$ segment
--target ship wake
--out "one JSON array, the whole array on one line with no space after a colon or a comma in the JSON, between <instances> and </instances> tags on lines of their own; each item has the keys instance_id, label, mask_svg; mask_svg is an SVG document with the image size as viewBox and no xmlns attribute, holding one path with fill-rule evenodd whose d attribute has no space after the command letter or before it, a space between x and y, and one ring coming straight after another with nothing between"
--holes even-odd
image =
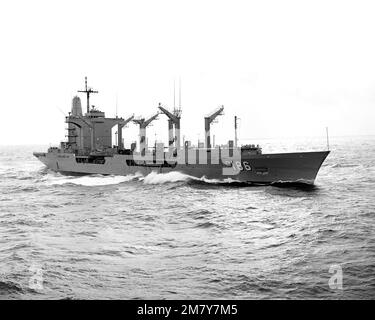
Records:
<instances>
[{"instance_id":1,"label":"ship wake","mask_svg":"<svg viewBox=\"0 0 375 320\"><path fill-rule=\"evenodd\" d=\"M157 185L179 183L186 184L192 186L229 186L234 187L249 186L251 184L234 180L230 178L222 180L216 179L209 179L204 176L200 178L195 177L176 171L165 173L152 172L144 176L140 173L130 174L125 176L105 175L96 174L80 176L68 176L58 173L49 171L43 176L41 180L48 185L68 185L91 186L93 187L98 186L115 185L130 182L138 182L147 185Z\"/></svg>"},{"instance_id":2,"label":"ship wake","mask_svg":"<svg viewBox=\"0 0 375 320\"><path fill-rule=\"evenodd\" d=\"M78 176L56 176L50 177L46 179L47 184L52 185L71 185L92 186L97 186L114 185L139 179L142 175L137 174L133 175L122 176L106 175L98 175L94 175Z\"/></svg>"},{"instance_id":3,"label":"ship wake","mask_svg":"<svg viewBox=\"0 0 375 320\"><path fill-rule=\"evenodd\" d=\"M199 178L192 176L177 171L173 171L168 173L162 173L152 172L143 178L139 179L145 184L155 184L178 183L183 182L191 186L197 185L216 186L229 186L233 187L246 186L250 186L251 184L232 179L230 178L222 180L216 179L209 179L204 176Z\"/></svg>"},{"instance_id":4,"label":"ship wake","mask_svg":"<svg viewBox=\"0 0 375 320\"><path fill-rule=\"evenodd\" d=\"M173 171L166 173L162 173L152 172L146 175L143 175L139 172L124 176L95 174L80 176L67 176L59 173L49 171L44 174L40 180L48 185L73 185L92 187L98 186L115 185L133 182L148 185L179 184L195 187L243 187L260 186L257 184L236 180L231 178L227 178L222 180L218 179L210 179L204 176L199 178L182 173L178 171ZM271 186L282 188L290 188L313 189L316 187L312 184L299 181L297 182L280 182L271 183Z\"/></svg>"},{"instance_id":5,"label":"ship wake","mask_svg":"<svg viewBox=\"0 0 375 320\"><path fill-rule=\"evenodd\" d=\"M222 180L216 179L210 179L204 176L199 178L192 176L177 171L173 171L168 173L160 173L152 172L142 179L145 184L157 184L174 183L183 182L190 186L217 186L240 187L247 187L253 185L249 183L236 180L228 178Z\"/></svg>"},{"instance_id":6,"label":"ship wake","mask_svg":"<svg viewBox=\"0 0 375 320\"><path fill-rule=\"evenodd\" d=\"M177 171L171 171L173 172L164 173L160 173L152 172L146 176L140 179L145 184L160 184L171 183L189 181L189 180L195 178Z\"/></svg>"}]
</instances>

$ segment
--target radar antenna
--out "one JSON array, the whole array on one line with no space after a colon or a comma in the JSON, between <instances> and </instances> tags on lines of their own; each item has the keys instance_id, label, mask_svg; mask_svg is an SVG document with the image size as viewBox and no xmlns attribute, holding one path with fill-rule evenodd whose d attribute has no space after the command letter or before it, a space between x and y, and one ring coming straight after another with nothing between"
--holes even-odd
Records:
<instances>
[{"instance_id":1,"label":"radar antenna","mask_svg":"<svg viewBox=\"0 0 375 320\"><path fill-rule=\"evenodd\" d=\"M87 84L87 77L85 77L85 90L78 90L78 92L85 93L86 93L87 97L87 113L89 113L89 108L90 104L89 102L90 94L93 93L98 93L98 91L92 90L94 89L88 87Z\"/></svg>"}]
</instances>

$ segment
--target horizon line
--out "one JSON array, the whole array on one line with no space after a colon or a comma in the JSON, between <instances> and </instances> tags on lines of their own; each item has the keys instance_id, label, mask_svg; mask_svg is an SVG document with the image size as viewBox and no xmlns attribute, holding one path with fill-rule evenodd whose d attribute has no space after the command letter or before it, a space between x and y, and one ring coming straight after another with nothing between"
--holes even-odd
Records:
<instances>
[{"instance_id":1,"label":"horizon line","mask_svg":"<svg viewBox=\"0 0 375 320\"><path fill-rule=\"evenodd\" d=\"M311 135L307 136L276 136L264 137L242 138L238 139L240 143L242 139L242 141L259 140L265 140L284 139L288 139L315 138L325 138L325 136L321 135ZM15 143L11 144L7 143L0 143L0 146L39 146L44 145L42 146L51 145L59 145L61 141L56 143L51 142L47 143ZM330 135L330 138L334 138L353 137L375 137L375 134L352 134L350 135L346 134L344 135Z\"/></svg>"}]
</instances>

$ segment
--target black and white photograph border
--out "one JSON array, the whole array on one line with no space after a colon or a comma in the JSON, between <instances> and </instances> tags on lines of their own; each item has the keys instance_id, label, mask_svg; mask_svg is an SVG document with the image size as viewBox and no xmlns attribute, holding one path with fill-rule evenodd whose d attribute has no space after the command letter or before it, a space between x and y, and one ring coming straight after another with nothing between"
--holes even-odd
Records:
<instances>
[{"instance_id":1,"label":"black and white photograph border","mask_svg":"<svg viewBox=\"0 0 375 320\"><path fill-rule=\"evenodd\" d=\"M375 296L375 125L375 43L373 39L375 4L370 1L201 1L189 0L95 1L77 0L73 1L18 0L0 3L0 97L2 120L0 132L0 300L134 300L140 302L132 308L134 316L219 315L237 316L242 308L236 302L248 300L373 300Z\"/></svg>"}]
</instances>

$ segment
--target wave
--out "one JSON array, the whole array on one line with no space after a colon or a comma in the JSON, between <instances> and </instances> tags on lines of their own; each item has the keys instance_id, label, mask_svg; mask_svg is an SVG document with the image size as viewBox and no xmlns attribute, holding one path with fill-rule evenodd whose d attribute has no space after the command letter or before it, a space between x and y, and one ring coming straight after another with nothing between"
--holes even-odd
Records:
<instances>
[{"instance_id":1,"label":"wave","mask_svg":"<svg viewBox=\"0 0 375 320\"><path fill-rule=\"evenodd\" d=\"M0 279L0 294L7 294L18 293L22 293L23 291L22 287L19 285L11 281L1 281Z\"/></svg>"},{"instance_id":2,"label":"wave","mask_svg":"<svg viewBox=\"0 0 375 320\"><path fill-rule=\"evenodd\" d=\"M49 185L65 185L69 184L87 186L96 186L113 185L131 181L139 181L146 185L153 185L175 183L183 182L192 185L196 184L201 185L241 187L252 185L246 182L243 182L229 178L223 180L215 179L209 179L204 176L199 178L188 175L178 171L173 171L166 173L158 173L154 171L145 176L138 172L134 174L130 174L125 176L105 175L101 175L69 176L54 173L42 177L41 181L45 182Z\"/></svg>"},{"instance_id":3,"label":"wave","mask_svg":"<svg viewBox=\"0 0 375 320\"><path fill-rule=\"evenodd\" d=\"M205 223L200 223L195 226L195 228L204 228L202 229L212 228L218 226L214 223L210 222L203 222Z\"/></svg>"},{"instance_id":4,"label":"wave","mask_svg":"<svg viewBox=\"0 0 375 320\"><path fill-rule=\"evenodd\" d=\"M299 190L304 191L316 191L319 189L315 184L307 182L301 181L294 181L296 182L289 181L291 182L287 181L283 182L284 181L280 181L278 182L274 182L269 186L283 189Z\"/></svg>"},{"instance_id":5,"label":"wave","mask_svg":"<svg viewBox=\"0 0 375 320\"><path fill-rule=\"evenodd\" d=\"M240 181L229 178L223 180L215 179L209 179L204 176L200 178L188 175L178 171L172 171L167 173L162 173L152 172L145 177L140 179L146 184L162 184L169 183L184 182L190 185L223 186L239 187L250 186L250 183Z\"/></svg>"},{"instance_id":6,"label":"wave","mask_svg":"<svg viewBox=\"0 0 375 320\"><path fill-rule=\"evenodd\" d=\"M39 180L48 184L49 185L70 185L93 186L115 185L131 181L139 181L145 184L161 184L186 181L194 178L180 172L174 171L167 173L162 173L152 172L145 176L138 172L134 174L130 174L125 176L107 175L93 174L95 175L73 176L66 176L61 174L55 173L47 174Z\"/></svg>"},{"instance_id":7,"label":"wave","mask_svg":"<svg viewBox=\"0 0 375 320\"><path fill-rule=\"evenodd\" d=\"M348 168L353 167L357 167L360 165L354 164L343 164L337 163L333 165L332 164L331 168Z\"/></svg>"},{"instance_id":8,"label":"wave","mask_svg":"<svg viewBox=\"0 0 375 320\"><path fill-rule=\"evenodd\" d=\"M122 176L116 176L110 175L112 176L98 175L90 175L78 177L73 176L71 177L55 177L49 180L48 184L53 185L64 185L68 184L86 186L95 186L114 185L138 179L142 175L136 174L132 175Z\"/></svg>"},{"instance_id":9,"label":"wave","mask_svg":"<svg viewBox=\"0 0 375 320\"><path fill-rule=\"evenodd\" d=\"M255 186L254 184L247 182L231 179L233 178L227 178L222 180L216 179L208 179L208 178L204 176L200 178L193 178L190 182L191 185L204 185L208 186L229 187L244 187Z\"/></svg>"},{"instance_id":10,"label":"wave","mask_svg":"<svg viewBox=\"0 0 375 320\"><path fill-rule=\"evenodd\" d=\"M42 182L47 183L47 185L69 185L92 186L97 186L114 185L132 181L139 181L146 185L153 185L175 183L180 183L192 186L221 187L246 187L257 186L257 184L228 178L222 180L218 179L210 179L205 176L199 178L185 174L179 171L173 171L166 173L160 173L153 171L145 176L139 172L125 176L105 175L96 174L80 176L68 176L57 173L48 173L40 178L39 181ZM305 186L307 184L305 183L278 182L273 184L274 186L281 187ZM307 188L311 188L311 184L308 184Z\"/></svg>"},{"instance_id":11,"label":"wave","mask_svg":"<svg viewBox=\"0 0 375 320\"><path fill-rule=\"evenodd\" d=\"M173 172L163 173L152 172L140 180L142 180L144 184L161 184L178 182L187 181L194 178L190 176L177 171L171 171Z\"/></svg>"}]
</instances>

